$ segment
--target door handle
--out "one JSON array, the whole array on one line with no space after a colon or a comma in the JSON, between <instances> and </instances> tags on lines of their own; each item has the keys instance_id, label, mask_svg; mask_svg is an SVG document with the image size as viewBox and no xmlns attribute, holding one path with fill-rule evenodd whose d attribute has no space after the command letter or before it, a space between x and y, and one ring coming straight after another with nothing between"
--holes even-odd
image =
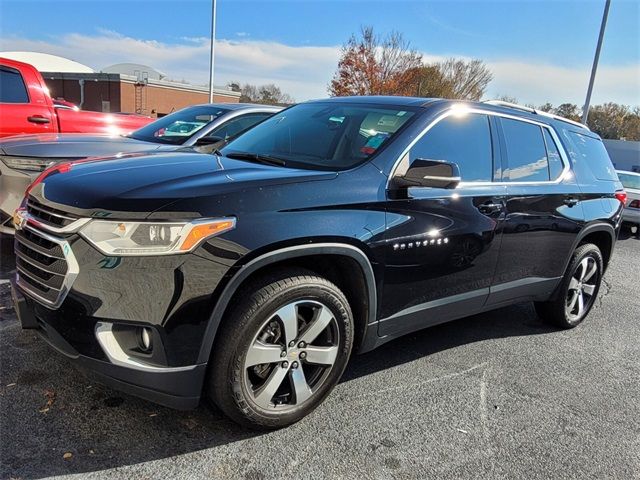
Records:
<instances>
[{"instance_id":1,"label":"door handle","mask_svg":"<svg viewBox=\"0 0 640 480\"><path fill-rule=\"evenodd\" d=\"M41 115L35 115L27 117L27 120L32 123L41 124L45 124L50 123L50 119L45 117Z\"/></svg>"},{"instance_id":2,"label":"door handle","mask_svg":"<svg viewBox=\"0 0 640 480\"><path fill-rule=\"evenodd\" d=\"M570 207L576 206L579 200L575 198L571 197L564 199L564 204Z\"/></svg>"}]
</instances>

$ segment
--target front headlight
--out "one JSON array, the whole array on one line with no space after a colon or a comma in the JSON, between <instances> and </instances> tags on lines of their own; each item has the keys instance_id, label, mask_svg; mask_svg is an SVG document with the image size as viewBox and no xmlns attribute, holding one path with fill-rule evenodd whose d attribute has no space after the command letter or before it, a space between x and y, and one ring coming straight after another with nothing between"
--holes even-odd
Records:
<instances>
[{"instance_id":1,"label":"front headlight","mask_svg":"<svg viewBox=\"0 0 640 480\"><path fill-rule=\"evenodd\" d=\"M10 156L2 155L0 158L4 164L13 169L36 171L43 171L51 165L57 162L59 160L53 160L49 158L19 156Z\"/></svg>"},{"instance_id":2,"label":"front headlight","mask_svg":"<svg viewBox=\"0 0 640 480\"><path fill-rule=\"evenodd\" d=\"M137 222L93 220L86 225L80 232L82 236L104 254L114 256L144 256L186 253L192 251L205 239L235 228L236 218L228 218L200 220L189 222Z\"/></svg>"}]
</instances>

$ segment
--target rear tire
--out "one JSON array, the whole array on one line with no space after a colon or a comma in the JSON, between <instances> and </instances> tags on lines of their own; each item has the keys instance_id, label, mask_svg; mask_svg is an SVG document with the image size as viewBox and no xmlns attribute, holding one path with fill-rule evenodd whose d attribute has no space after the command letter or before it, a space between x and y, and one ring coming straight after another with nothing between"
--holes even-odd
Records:
<instances>
[{"instance_id":1,"label":"rear tire","mask_svg":"<svg viewBox=\"0 0 640 480\"><path fill-rule=\"evenodd\" d=\"M568 329L578 325L584 320L595 303L600 287L604 270L604 264L601 252L595 244L582 244L575 251L564 275L551 300L544 302L534 302L537 315L545 321L558 327Z\"/></svg>"},{"instance_id":2,"label":"rear tire","mask_svg":"<svg viewBox=\"0 0 640 480\"><path fill-rule=\"evenodd\" d=\"M331 282L310 272L299 269L288 269L252 283L237 296L239 303L225 319L219 331L210 363L207 386L209 398L230 418L243 425L258 429L276 429L295 423L315 409L337 384L347 364L351 352L354 332L352 313L345 295Z\"/></svg>"}]
</instances>

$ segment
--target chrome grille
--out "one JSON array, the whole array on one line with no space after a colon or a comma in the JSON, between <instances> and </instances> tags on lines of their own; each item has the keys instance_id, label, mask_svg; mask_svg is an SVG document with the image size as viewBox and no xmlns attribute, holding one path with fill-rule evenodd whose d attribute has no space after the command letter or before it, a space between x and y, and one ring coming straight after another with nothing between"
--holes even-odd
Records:
<instances>
[{"instance_id":1,"label":"chrome grille","mask_svg":"<svg viewBox=\"0 0 640 480\"><path fill-rule=\"evenodd\" d=\"M41 204L31 197L28 199L26 208L28 213L36 220L46 225L57 227L66 227L78 219L77 217L73 217L69 213Z\"/></svg>"},{"instance_id":2,"label":"chrome grille","mask_svg":"<svg viewBox=\"0 0 640 480\"><path fill-rule=\"evenodd\" d=\"M78 273L78 265L69 244L65 238L52 236L27 224L23 229L16 230L15 237L16 269L17 269L16 280L19 286L28 294L46 306L53 308L58 308L63 301Z\"/></svg>"}]
</instances>

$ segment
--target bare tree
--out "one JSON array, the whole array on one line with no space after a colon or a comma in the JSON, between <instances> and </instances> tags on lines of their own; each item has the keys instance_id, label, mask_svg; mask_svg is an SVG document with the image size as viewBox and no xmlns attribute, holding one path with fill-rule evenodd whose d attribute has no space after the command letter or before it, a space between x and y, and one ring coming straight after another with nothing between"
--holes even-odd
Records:
<instances>
[{"instance_id":1,"label":"bare tree","mask_svg":"<svg viewBox=\"0 0 640 480\"><path fill-rule=\"evenodd\" d=\"M437 64L444 80L450 87L451 91L450 98L470 100L477 101L481 99L488 85L494 76L482 60L476 59L468 61L452 58L446 60Z\"/></svg>"},{"instance_id":2,"label":"bare tree","mask_svg":"<svg viewBox=\"0 0 640 480\"><path fill-rule=\"evenodd\" d=\"M268 84L260 86L256 86L251 84L243 84L239 91L241 92L240 103L254 103L278 105L288 105L296 102L291 95L282 92L280 88L274 84ZM238 82L234 82L230 85L239 85Z\"/></svg>"}]
</instances>

